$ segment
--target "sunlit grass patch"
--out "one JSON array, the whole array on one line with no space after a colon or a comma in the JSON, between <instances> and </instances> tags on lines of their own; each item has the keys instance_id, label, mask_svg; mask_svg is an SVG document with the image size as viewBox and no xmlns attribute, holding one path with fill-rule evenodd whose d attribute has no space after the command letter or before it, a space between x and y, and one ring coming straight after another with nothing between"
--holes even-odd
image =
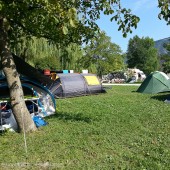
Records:
<instances>
[{"instance_id":1,"label":"sunlit grass patch","mask_svg":"<svg viewBox=\"0 0 170 170\"><path fill-rule=\"evenodd\" d=\"M57 113L51 117L47 117L46 120L49 124L46 126L41 128L35 133L26 134L28 154L25 153L24 141L23 134L11 133L2 134L0 137L0 147L1 151L0 158L0 165L14 165L14 168L19 169L17 163L27 163L26 167L28 168L46 166L55 169L112 169L126 169L133 170L149 169L153 170L162 169L170 169L170 134L169 136L170 128L170 105L164 102L168 94L164 93L157 95L140 94L135 92L138 87L132 86L114 86L105 93L97 95L63 99L57 99Z\"/></svg>"}]
</instances>

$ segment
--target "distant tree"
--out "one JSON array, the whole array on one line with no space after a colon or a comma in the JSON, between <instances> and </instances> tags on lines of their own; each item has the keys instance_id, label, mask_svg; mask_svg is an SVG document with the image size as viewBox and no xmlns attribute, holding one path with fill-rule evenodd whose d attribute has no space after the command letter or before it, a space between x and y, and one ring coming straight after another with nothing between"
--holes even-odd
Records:
<instances>
[{"instance_id":1,"label":"distant tree","mask_svg":"<svg viewBox=\"0 0 170 170\"><path fill-rule=\"evenodd\" d=\"M165 47L169 55L170 53L170 43L166 43L168 44L165 44Z\"/></svg>"},{"instance_id":2,"label":"distant tree","mask_svg":"<svg viewBox=\"0 0 170 170\"><path fill-rule=\"evenodd\" d=\"M81 66L79 62L80 58L82 58L83 54L83 50L80 45L78 45L75 43L71 43L71 44L64 48L63 51L65 52L64 54L66 55L61 56L63 61L64 61L63 65L61 65L61 68L64 69L74 70L78 72L81 70Z\"/></svg>"},{"instance_id":3,"label":"distant tree","mask_svg":"<svg viewBox=\"0 0 170 170\"><path fill-rule=\"evenodd\" d=\"M144 71L145 74L148 74L153 71L158 70L159 66L159 61L158 57L157 50L154 46L154 40L148 37L144 38L145 37L139 38L138 36L134 36L133 38L129 40L128 44L127 55L127 63L129 68L133 68L135 67Z\"/></svg>"},{"instance_id":4,"label":"distant tree","mask_svg":"<svg viewBox=\"0 0 170 170\"><path fill-rule=\"evenodd\" d=\"M161 60L162 64L161 62L162 67L161 65L162 69L162 71L166 73L166 74L169 73L170 73L170 43L167 44L166 45L165 43L164 48L166 48L167 52L168 53L161 56Z\"/></svg>"},{"instance_id":5,"label":"distant tree","mask_svg":"<svg viewBox=\"0 0 170 170\"><path fill-rule=\"evenodd\" d=\"M124 66L124 62L120 47L116 44L111 42L111 38L106 35L105 32L100 32L102 33L99 33L96 39L94 39L92 44L86 46L84 50L85 50L85 54L83 58L82 59L84 68L88 69L93 72L97 73L97 75L101 77L102 74L106 74L113 71L117 70L121 70Z\"/></svg>"},{"instance_id":6,"label":"distant tree","mask_svg":"<svg viewBox=\"0 0 170 170\"><path fill-rule=\"evenodd\" d=\"M80 45L79 45L75 43L71 43L68 45L60 47L60 45L56 43L54 43L47 41L48 40L44 38L40 38L32 37L31 39L27 39L22 37L18 43L11 47L11 51L33 66L39 69L43 69L60 70L66 69L80 71L80 67L81 67L78 60L83 56L83 51Z\"/></svg>"},{"instance_id":7,"label":"distant tree","mask_svg":"<svg viewBox=\"0 0 170 170\"><path fill-rule=\"evenodd\" d=\"M60 49L58 48L57 44L48 42L47 39L43 38L39 38L33 37L29 39L27 39L24 37L22 37L18 43L11 47L11 51L33 66L40 69L55 69L60 68L60 58L59 53Z\"/></svg>"}]
</instances>

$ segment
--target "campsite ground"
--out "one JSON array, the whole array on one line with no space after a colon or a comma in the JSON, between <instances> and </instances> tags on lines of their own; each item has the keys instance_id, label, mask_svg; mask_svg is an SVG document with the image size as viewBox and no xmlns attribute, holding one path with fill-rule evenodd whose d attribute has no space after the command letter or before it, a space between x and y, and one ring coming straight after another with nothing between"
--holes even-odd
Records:
<instances>
[{"instance_id":1,"label":"campsite ground","mask_svg":"<svg viewBox=\"0 0 170 170\"><path fill-rule=\"evenodd\" d=\"M150 170L170 170L170 123L170 104L165 103L164 101L168 96L167 92L157 95L153 95L136 93L138 86L113 86L104 94L57 100L57 113L53 116L46 118L49 123L48 126L43 127L34 133L26 134L27 154L25 146L23 134L11 133L3 133L0 137L0 148L1 152L0 157L0 169L65 169L76 169L98 169L107 170L111 169L120 170L126 169L133 170L149 169Z\"/></svg>"}]
</instances>

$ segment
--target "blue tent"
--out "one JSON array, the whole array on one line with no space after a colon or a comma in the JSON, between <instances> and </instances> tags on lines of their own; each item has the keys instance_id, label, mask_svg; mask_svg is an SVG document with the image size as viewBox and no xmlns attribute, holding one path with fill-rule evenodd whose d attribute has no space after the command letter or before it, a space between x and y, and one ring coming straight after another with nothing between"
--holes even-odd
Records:
<instances>
[{"instance_id":1,"label":"blue tent","mask_svg":"<svg viewBox=\"0 0 170 170\"><path fill-rule=\"evenodd\" d=\"M52 93L46 87L25 77L21 77L21 82L25 98L25 101L30 101L36 99L37 99L37 106L42 108L41 112L42 110L41 115L44 117L53 114L55 111L56 106L56 102L54 97ZM0 98L3 102L3 99L8 99L9 97L9 90L7 84L7 83L4 78L2 79L1 77L0 82ZM39 113L40 115L40 112Z\"/></svg>"},{"instance_id":2,"label":"blue tent","mask_svg":"<svg viewBox=\"0 0 170 170\"><path fill-rule=\"evenodd\" d=\"M22 76L20 79L21 79L21 82L24 94L24 99L27 107L32 117L36 116L34 115L40 115L38 116L45 117L51 115L55 113L56 105L55 99L51 92L44 86L28 78ZM5 128L14 129L12 130L17 130L17 124L14 117L10 106L9 97L9 90L5 77L1 77L0 80L0 130L2 130Z\"/></svg>"}]
</instances>

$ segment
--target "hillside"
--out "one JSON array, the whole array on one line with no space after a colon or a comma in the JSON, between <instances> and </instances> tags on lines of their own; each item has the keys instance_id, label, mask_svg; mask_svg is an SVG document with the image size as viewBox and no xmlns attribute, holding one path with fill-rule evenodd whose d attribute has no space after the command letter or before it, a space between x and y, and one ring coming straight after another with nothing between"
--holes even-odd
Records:
<instances>
[{"instance_id":1,"label":"hillside","mask_svg":"<svg viewBox=\"0 0 170 170\"><path fill-rule=\"evenodd\" d=\"M167 50L162 46L165 44L170 43L170 37L166 38L155 41L155 48L157 48L160 55L161 54L166 54L167 52Z\"/></svg>"}]
</instances>

